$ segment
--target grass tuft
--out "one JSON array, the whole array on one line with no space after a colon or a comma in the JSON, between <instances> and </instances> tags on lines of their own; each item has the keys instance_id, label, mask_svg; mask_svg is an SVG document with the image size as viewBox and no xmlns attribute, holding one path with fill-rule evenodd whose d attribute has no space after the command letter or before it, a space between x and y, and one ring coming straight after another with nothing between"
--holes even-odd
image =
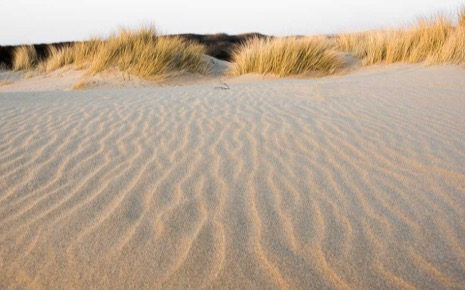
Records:
<instances>
[{"instance_id":1,"label":"grass tuft","mask_svg":"<svg viewBox=\"0 0 465 290\"><path fill-rule=\"evenodd\" d=\"M101 42L93 58L90 63L90 72L94 74L109 68L115 67L124 72L130 73L145 78L159 79L182 72L203 73L207 73L207 64L203 58L204 50L202 45L187 42L178 37L168 38L159 38L153 28L144 28L136 31L121 29L118 34L112 35L108 40Z\"/></svg>"},{"instance_id":2,"label":"grass tuft","mask_svg":"<svg viewBox=\"0 0 465 290\"><path fill-rule=\"evenodd\" d=\"M326 38L322 37L302 38L289 37L287 38L272 38L264 39L254 38L238 48L233 55L233 59L235 64L231 73L234 75L241 75L250 73L267 74L274 74L282 77L285 76L302 74L310 72L315 72L325 74L330 74L342 67L342 61L330 43Z\"/></svg>"},{"instance_id":3,"label":"grass tuft","mask_svg":"<svg viewBox=\"0 0 465 290\"><path fill-rule=\"evenodd\" d=\"M90 63L94 60L101 46L102 46L103 40L97 38L93 38L85 42L75 43L73 47L72 46L74 57L74 64L77 69L84 69L88 67Z\"/></svg>"},{"instance_id":4,"label":"grass tuft","mask_svg":"<svg viewBox=\"0 0 465 290\"><path fill-rule=\"evenodd\" d=\"M433 63L465 63L465 56L463 52L465 19L465 8L459 12L457 23L454 27L453 20L442 15L437 15L429 19L421 19L414 25L410 27L392 30L384 30L350 34L342 34L336 37L336 41L340 50L352 52L357 57L363 60L363 65L384 64L390 64L398 62L409 63L418 63L422 62Z\"/></svg>"},{"instance_id":5,"label":"grass tuft","mask_svg":"<svg viewBox=\"0 0 465 290\"><path fill-rule=\"evenodd\" d=\"M159 37L153 27L149 27L135 30L122 29L105 40L95 39L85 42L77 43L72 46L58 49L53 46L49 47L49 56L40 64L40 68L48 72L73 63L77 69L86 68L92 74L96 74L106 70L116 68L123 72L133 74L143 78L154 79L160 79L183 72L206 73L208 69L208 65L203 56L205 48L201 45L188 42L178 37L168 38Z\"/></svg>"},{"instance_id":6,"label":"grass tuft","mask_svg":"<svg viewBox=\"0 0 465 290\"><path fill-rule=\"evenodd\" d=\"M82 90L90 88L91 86L95 84L93 81L80 80L72 86L72 90Z\"/></svg>"},{"instance_id":7,"label":"grass tuft","mask_svg":"<svg viewBox=\"0 0 465 290\"><path fill-rule=\"evenodd\" d=\"M457 14L458 19L457 24L458 27L463 27L461 28L465 27L465 6L463 6L459 11Z\"/></svg>"},{"instance_id":8,"label":"grass tuft","mask_svg":"<svg viewBox=\"0 0 465 290\"><path fill-rule=\"evenodd\" d=\"M67 46L60 48L55 47L50 45L48 48L49 53L47 58L39 64L41 70L48 72L55 70L74 63L75 55L74 48Z\"/></svg>"},{"instance_id":9,"label":"grass tuft","mask_svg":"<svg viewBox=\"0 0 465 290\"><path fill-rule=\"evenodd\" d=\"M30 45L28 46L21 46L15 49L15 50L13 54L13 68L15 71L32 69L38 62L38 57L37 52L34 47L35 46Z\"/></svg>"}]
</instances>

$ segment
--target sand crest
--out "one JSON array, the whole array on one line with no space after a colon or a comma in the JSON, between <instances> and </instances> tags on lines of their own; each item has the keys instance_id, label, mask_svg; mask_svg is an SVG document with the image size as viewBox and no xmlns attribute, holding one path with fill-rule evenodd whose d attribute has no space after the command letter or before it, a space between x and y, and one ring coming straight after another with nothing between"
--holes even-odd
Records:
<instances>
[{"instance_id":1,"label":"sand crest","mask_svg":"<svg viewBox=\"0 0 465 290\"><path fill-rule=\"evenodd\" d=\"M396 66L389 68L370 68L343 77L306 80L279 80L231 84L231 89L217 89L215 84L179 87L101 89L81 91L12 92L0 94L0 288L87 289L226 289L377 289L390 288L457 289L465 287L465 70L453 67Z\"/></svg>"}]
</instances>

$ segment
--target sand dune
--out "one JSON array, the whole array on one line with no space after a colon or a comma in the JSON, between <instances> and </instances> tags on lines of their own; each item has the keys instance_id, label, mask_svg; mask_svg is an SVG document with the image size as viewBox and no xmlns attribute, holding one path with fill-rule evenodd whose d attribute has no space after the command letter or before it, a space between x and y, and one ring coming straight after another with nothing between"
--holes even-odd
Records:
<instances>
[{"instance_id":1,"label":"sand dune","mask_svg":"<svg viewBox=\"0 0 465 290\"><path fill-rule=\"evenodd\" d=\"M279 80L231 84L231 90L217 90L214 84L166 88L4 93L0 94L0 288L87 289L184 289L188 288L225 289L302 289L465 288L465 70L453 67L398 66L363 70L343 77L308 80Z\"/></svg>"}]
</instances>

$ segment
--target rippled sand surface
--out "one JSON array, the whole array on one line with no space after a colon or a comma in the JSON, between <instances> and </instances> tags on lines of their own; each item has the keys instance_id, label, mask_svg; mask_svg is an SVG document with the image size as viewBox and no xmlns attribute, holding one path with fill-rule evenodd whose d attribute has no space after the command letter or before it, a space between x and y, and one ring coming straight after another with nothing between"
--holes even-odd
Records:
<instances>
[{"instance_id":1,"label":"rippled sand surface","mask_svg":"<svg viewBox=\"0 0 465 290\"><path fill-rule=\"evenodd\" d=\"M447 67L425 68L407 66L393 69L373 69L338 78L307 80L287 80L233 84L230 90L220 90L211 85L167 88L13 93L0 93L0 288L89 289L184 289L188 288L237 289L302 289L465 288L465 70Z\"/></svg>"}]
</instances>

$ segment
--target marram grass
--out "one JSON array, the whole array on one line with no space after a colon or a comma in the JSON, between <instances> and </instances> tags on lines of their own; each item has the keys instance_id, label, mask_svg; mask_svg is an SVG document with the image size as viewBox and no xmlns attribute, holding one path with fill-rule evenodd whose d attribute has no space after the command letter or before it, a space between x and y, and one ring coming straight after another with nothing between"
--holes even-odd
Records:
<instances>
[{"instance_id":1,"label":"marram grass","mask_svg":"<svg viewBox=\"0 0 465 290\"><path fill-rule=\"evenodd\" d=\"M54 46L48 46L49 54L47 58L39 64L39 69L44 71L49 72L74 63L75 56L75 52L73 47L66 46L61 48L57 48Z\"/></svg>"},{"instance_id":2,"label":"marram grass","mask_svg":"<svg viewBox=\"0 0 465 290\"><path fill-rule=\"evenodd\" d=\"M188 42L176 37L170 38L159 37L153 27L136 30L123 29L106 39L92 39L86 42L76 43L70 46L59 48L50 46L47 58L39 61L34 46L22 46L15 51L14 60L14 69L17 70L37 68L43 71L52 71L68 65L73 65L78 69L87 69L92 75L113 68L148 79L159 79L183 72L206 73L208 69L208 64L204 57L204 49L202 45Z\"/></svg>"},{"instance_id":3,"label":"marram grass","mask_svg":"<svg viewBox=\"0 0 465 290\"><path fill-rule=\"evenodd\" d=\"M170 38L162 38L157 36L153 28L144 28L138 31L133 31L121 29L118 34L112 35L108 40L101 42L92 59L88 66L91 73L97 73L109 68L115 67L122 71L130 73L145 78L161 78L181 72L204 73L207 71L207 64L204 58L204 47L201 45L187 42L178 37Z\"/></svg>"},{"instance_id":4,"label":"marram grass","mask_svg":"<svg viewBox=\"0 0 465 290\"><path fill-rule=\"evenodd\" d=\"M288 37L284 38L274 38L262 39L254 38L238 48L233 55L233 60L235 64L231 72L234 75L241 75L251 73L277 75L282 77L291 75L295 75L313 72L324 74L330 74L334 72L342 66L342 61L327 39L324 37L313 37L303 38Z\"/></svg>"},{"instance_id":5,"label":"marram grass","mask_svg":"<svg viewBox=\"0 0 465 290\"><path fill-rule=\"evenodd\" d=\"M465 7L458 12L457 17L447 17L443 15L437 15L429 19L420 20L410 27L336 35L332 41L325 37L297 37L255 39L249 40L238 48L233 55L234 64L230 73L237 76L250 73L271 74L282 76L315 73L322 75L332 74L342 67L343 63L339 56L341 52L350 52L366 65L398 63L454 64L465 65ZM205 49L202 45L186 41L178 37L160 37L152 26L136 30L121 29L106 39L97 38L60 48L50 46L48 56L40 60L34 46L20 46L13 52L13 70L31 70L37 68L42 71L51 71L70 65L77 69L87 69L91 75L110 69L115 69L144 78L159 79L185 72L198 73L207 73L209 65L204 57Z\"/></svg>"},{"instance_id":6,"label":"marram grass","mask_svg":"<svg viewBox=\"0 0 465 290\"><path fill-rule=\"evenodd\" d=\"M357 57L362 59L364 65L383 64L390 64L399 62L408 63L416 63L425 62L431 64L443 64L447 63L460 64L465 64L465 55L464 50L465 8L459 12L455 26L452 18L442 15L438 15L428 19L419 20L415 25L399 29L371 31L367 32L337 35L336 40L339 50L352 52Z\"/></svg>"},{"instance_id":7,"label":"marram grass","mask_svg":"<svg viewBox=\"0 0 465 290\"><path fill-rule=\"evenodd\" d=\"M38 57L36 49L31 45L27 45L29 46L21 46L15 49L14 53L13 54L13 69L16 71L23 70L27 70L31 69L38 64Z\"/></svg>"}]
</instances>

